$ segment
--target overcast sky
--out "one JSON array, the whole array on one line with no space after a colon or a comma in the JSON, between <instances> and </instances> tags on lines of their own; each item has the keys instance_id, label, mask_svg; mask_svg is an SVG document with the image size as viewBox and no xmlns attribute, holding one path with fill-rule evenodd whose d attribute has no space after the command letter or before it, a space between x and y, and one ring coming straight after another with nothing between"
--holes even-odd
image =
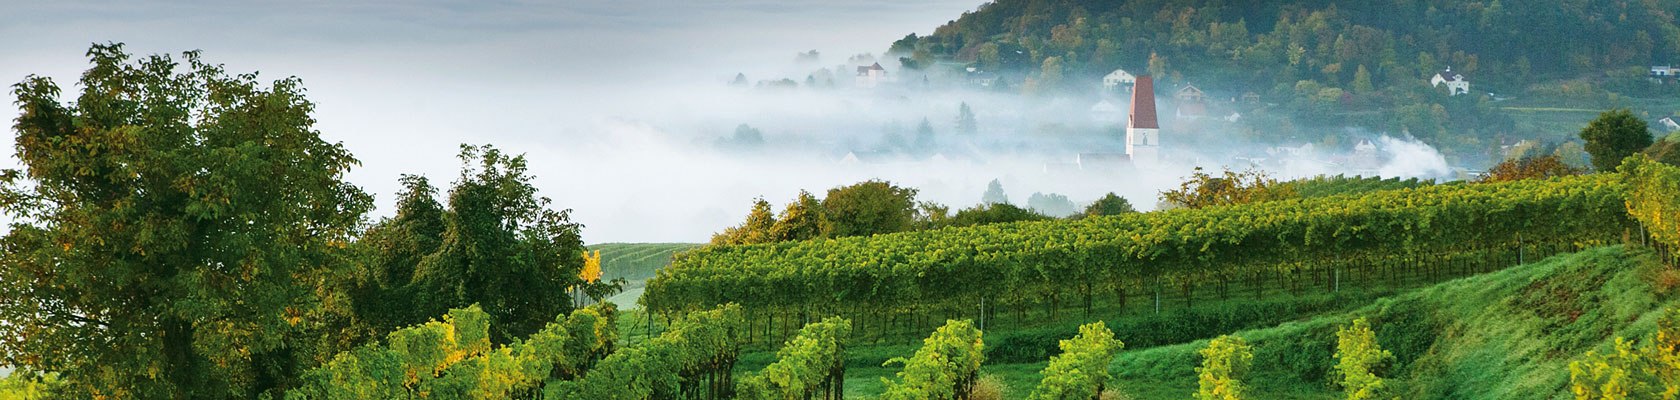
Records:
<instances>
[{"instance_id":1,"label":"overcast sky","mask_svg":"<svg viewBox=\"0 0 1680 400\"><path fill-rule=\"evenodd\" d=\"M700 241L746 211L751 196L763 195L782 202L798 188L822 190L843 179L866 178L867 173L809 179L786 175L769 187L750 184L764 165L715 166L730 160L684 151L691 143L673 139L670 132L704 125L733 126L734 120L706 116L796 112L793 106L738 101L709 92L740 71L756 79L784 74L797 51L820 50L824 66L844 63L846 55L883 51L892 41L912 32L923 34L979 5L980 0L887 1L879 0L700 0L678 1L624 0L539 2L503 1L315 1L297 2L133 1L113 2L0 0L0 82L9 86L30 74L48 76L68 87L87 66L84 54L91 42L124 42L133 54L172 53L201 48L207 61L225 64L230 72L260 71L265 78L300 76L317 105L318 127L329 141L342 141L364 163L349 178L378 196L379 216L388 214L399 173L421 173L444 185L458 174L455 155L459 143L492 143L509 150L529 153L539 189L586 226L585 241ZM713 198L726 204L683 204L684 195L722 188L743 189ZM9 105L0 115L10 122L18 111ZM14 166L9 143L0 152Z\"/></svg>"}]
</instances>

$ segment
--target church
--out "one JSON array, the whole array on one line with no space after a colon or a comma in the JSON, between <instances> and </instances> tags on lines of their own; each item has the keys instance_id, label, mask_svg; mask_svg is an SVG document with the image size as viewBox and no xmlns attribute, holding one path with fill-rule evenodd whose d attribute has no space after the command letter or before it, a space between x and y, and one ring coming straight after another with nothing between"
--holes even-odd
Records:
<instances>
[{"instance_id":1,"label":"church","mask_svg":"<svg viewBox=\"0 0 1680 400\"><path fill-rule=\"evenodd\" d=\"M1130 112L1126 130L1126 151L1133 165L1141 167L1158 165L1160 148L1159 128L1152 79L1149 75L1137 76L1133 89Z\"/></svg>"}]
</instances>

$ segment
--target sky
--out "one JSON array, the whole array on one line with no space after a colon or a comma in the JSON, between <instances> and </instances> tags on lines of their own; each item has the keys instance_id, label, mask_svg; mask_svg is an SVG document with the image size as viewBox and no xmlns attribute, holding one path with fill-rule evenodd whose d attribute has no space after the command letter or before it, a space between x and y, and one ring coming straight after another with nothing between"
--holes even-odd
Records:
<instances>
[{"instance_id":1,"label":"sky","mask_svg":"<svg viewBox=\"0 0 1680 400\"><path fill-rule=\"evenodd\" d=\"M821 177L808 177L774 159L743 162L725 155L690 150L707 135L722 135L739 122L775 126L780 118L825 118L824 101L808 102L750 99L720 89L738 72L756 78L786 75L796 53L819 49L824 65L844 64L846 55L883 52L892 41L912 32L924 34L980 4L980 0L888 1L741 0L465 1L127 1L119 2L2 0L0 11L0 82L8 86L31 74L51 77L67 91L87 65L84 53L92 42L124 42L130 54L178 53L195 49L233 73L259 71L264 79L300 76L316 109L317 126L326 140L341 142L363 162L347 178L376 195L376 216L389 215L400 174L423 174L442 185L458 176L457 145L486 143L528 155L538 189L585 226L585 242L648 241L701 241L745 213L754 195L785 201L800 189L819 191L842 182L877 175L867 171L839 174L805 168ZM5 166L15 166L11 146L4 146ZM9 124L18 110L7 106L0 114Z\"/></svg>"}]
</instances>

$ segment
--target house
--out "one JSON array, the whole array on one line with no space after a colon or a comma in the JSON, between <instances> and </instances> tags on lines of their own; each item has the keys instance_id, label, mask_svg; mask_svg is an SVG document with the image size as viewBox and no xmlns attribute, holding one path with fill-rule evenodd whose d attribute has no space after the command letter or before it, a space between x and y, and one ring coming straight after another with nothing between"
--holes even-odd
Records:
<instances>
[{"instance_id":1,"label":"house","mask_svg":"<svg viewBox=\"0 0 1680 400\"><path fill-rule=\"evenodd\" d=\"M1241 98L1242 102L1248 104L1260 104L1261 96L1255 92L1249 91L1242 95Z\"/></svg>"},{"instance_id":2,"label":"house","mask_svg":"<svg viewBox=\"0 0 1680 400\"><path fill-rule=\"evenodd\" d=\"M1133 89L1131 109L1128 119L1126 134L1126 152L1133 163L1140 165L1154 165L1159 159L1159 129L1152 80L1149 75L1137 76Z\"/></svg>"},{"instance_id":3,"label":"house","mask_svg":"<svg viewBox=\"0 0 1680 400\"><path fill-rule=\"evenodd\" d=\"M1453 72L1449 66L1444 70L1437 73L1430 80L1432 87L1438 87L1445 85L1448 90L1450 96L1454 96L1470 93L1470 84L1465 76L1457 72Z\"/></svg>"},{"instance_id":4,"label":"house","mask_svg":"<svg viewBox=\"0 0 1680 400\"><path fill-rule=\"evenodd\" d=\"M860 87L873 88L885 80L887 74L885 69L878 62L868 66L857 66L856 85Z\"/></svg>"},{"instance_id":5,"label":"house","mask_svg":"<svg viewBox=\"0 0 1680 400\"><path fill-rule=\"evenodd\" d=\"M1103 85L1106 90L1114 90L1123 87L1130 87L1134 85L1136 80L1135 76L1122 69L1117 69L1103 77Z\"/></svg>"},{"instance_id":6,"label":"house","mask_svg":"<svg viewBox=\"0 0 1680 400\"><path fill-rule=\"evenodd\" d=\"M1680 116L1670 116L1658 120L1658 125L1664 128L1669 132L1680 132Z\"/></svg>"},{"instance_id":7,"label":"house","mask_svg":"<svg viewBox=\"0 0 1680 400\"><path fill-rule=\"evenodd\" d=\"M1206 94L1200 89L1191 84L1187 84L1182 88L1181 88L1175 93L1175 97L1182 103L1193 102L1201 102L1205 100Z\"/></svg>"},{"instance_id":8,"label":"house","mask_svg":"<svg viewBox=\"0 0 1680 400\"><path fill-rule=\"evenodd\" d=\"M1652 66L1650 70L1650 76L1654 78L1665 79L1680 76L1680 67L1664 65L1665 66Z\"/></svg>"}]
</instances>

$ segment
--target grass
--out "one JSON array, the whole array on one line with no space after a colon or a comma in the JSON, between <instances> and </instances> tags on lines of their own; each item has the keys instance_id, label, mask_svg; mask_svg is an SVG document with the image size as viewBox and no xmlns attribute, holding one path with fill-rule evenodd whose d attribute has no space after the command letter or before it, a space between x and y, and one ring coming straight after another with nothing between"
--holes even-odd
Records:
<instances>
[{"instance_id":1,"label":"grass","mask_svg":"<svg viewBox=\"0 0 1680 400\"><path fill-rule=\"evenodd\" d=\"M1553 258L1489 274L1461 279L1385 299L1351 312L1323 315L1302 321L1237 333L1255 346L1254 373L1248 378L1260 398L1332 398L1341 396L1333 386L1334 330L1360 316L1372 320L1380 344L1397 356L1388 376L1403 398L1506 399L1567 398L1568 362L1591 349L1607 349L1615 336L1640 337L1654 329L1654 320L1662 308L1674 303L1670 296L1659 295L1649 279L1661 270L1646 250L1611 246ZM1195 389L1196 352L1206 341L1124 351L1111 366L1120 387L1135 399L1183 398Z\"/></svg>"}]
</instances>

